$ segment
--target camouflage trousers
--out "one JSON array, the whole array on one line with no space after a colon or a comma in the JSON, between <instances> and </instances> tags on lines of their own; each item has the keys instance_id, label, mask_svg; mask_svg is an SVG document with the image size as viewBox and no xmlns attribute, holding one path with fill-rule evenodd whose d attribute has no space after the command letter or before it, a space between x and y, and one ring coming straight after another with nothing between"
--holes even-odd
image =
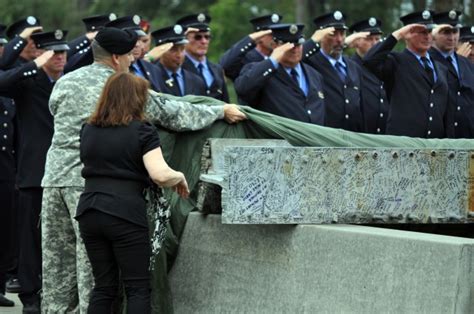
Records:
<instances>
[{"instance_id":1,"label":"camouflage trousers","mask_svg":"<svg viewBox=\"0 0 474 314\"><path fill-rule=\"evenodd\" d=\"M78 224L74 218L80 195L83 191L83 187L65 187L61 188L44 188L43 194L41 218L42 236L43 279L42 302L42 313L87 313L89 298L93 285L93 278L92 271L85 248L79 233Z\"/></svg>"}]
</instances>

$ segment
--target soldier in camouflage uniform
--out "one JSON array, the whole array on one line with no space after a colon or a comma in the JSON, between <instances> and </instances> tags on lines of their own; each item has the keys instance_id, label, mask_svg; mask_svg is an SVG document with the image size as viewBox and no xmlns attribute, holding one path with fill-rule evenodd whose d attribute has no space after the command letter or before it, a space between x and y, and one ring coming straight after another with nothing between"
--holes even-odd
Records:
<instances>
[{"instance_id":1,"label":"soldier in camouflage uniform","mask_svg":"<svg viewBox=\"0 0 474 314\"><path fill-rule=\"evenodd\" d=\"M75 312L86 313L93 279L85 248L79 234L78 225L74 218L80 195L84 188L84 181L80 173L82 168L79 152L79 140L81 127L92 113L107 78L116 71L127 71L131 60L129 54L136 41L136 35L133 31L108 28L104 28L97 35L92 45L94 56L94 63L66 75L57 82L50 98L49 106L54 118L54 135L47 156L45 173L42 183L44 189L41 219L42 225L43 269L43 313L56 313ZM234 105L230 105L210 98L195 96L189 97L197 102L210 104L213 106L193 104L182 98L157 93L150 90L150 95L147 107L147 116L151 121L164 127L176 131L197 130L208 126L218 119L224 118L227 122L232 123L245 119L245 115Z\"/></svg>"}]
</instances>

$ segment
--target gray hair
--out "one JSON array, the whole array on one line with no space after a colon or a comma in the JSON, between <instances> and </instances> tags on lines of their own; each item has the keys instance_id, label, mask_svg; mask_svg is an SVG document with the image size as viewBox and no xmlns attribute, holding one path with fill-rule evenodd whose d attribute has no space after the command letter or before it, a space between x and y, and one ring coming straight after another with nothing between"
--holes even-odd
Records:
<instances>
[{"instance_id":1,"label":"gray hair","mask_svg":"<svg viewBox=\"0 0 474 314\"><path fill-rule=\"evenodd\" d=\"M93 52L93 57L95 62L98 62L106 60L110 60L110 59L112 56L112 54L99 45L99 43L95 40L93 40L91 44L92 54Z\"/></svg>"}]
</instances>

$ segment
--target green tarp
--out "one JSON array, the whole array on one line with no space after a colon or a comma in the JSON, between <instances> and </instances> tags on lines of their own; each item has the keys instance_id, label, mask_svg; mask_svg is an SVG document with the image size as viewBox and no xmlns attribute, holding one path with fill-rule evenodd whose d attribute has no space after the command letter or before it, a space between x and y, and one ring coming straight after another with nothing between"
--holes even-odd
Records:
<instances>
[{"instance_id":1,"label":"green tarp","mask_svg":"<svg viewBox=\"0 0 474 314\"><path fill-rule=\"evenodd\" d=\"M284 139L295 146L338 147L359 147L363 148L378 147L453 149L474 150L474 140L464 139L424 139L395 136L363 134L298 122L256 110L249 107L242 107L249 120L235 125L230 125L222 121L217 122L207 129L194 132L172 133L160 130L163 151L166 159L171 167L184 173L187 179L191 192L190 198L185 200L179 198L174 194L166 192L172 208L172 214L170 224L164 246L156 261L156 269L152 275L153 296L152 301L153 313L172 313L171 293L166 276L166 269L170 270L173 261L177 254L179 239L185 225L187 215L195 208L196 196L196 188L200 173L201 154L203 146L208 138L253 138ZM209 102L209 98L192 97L183 97L195 103Z\"/></svg>"}]
</instances>

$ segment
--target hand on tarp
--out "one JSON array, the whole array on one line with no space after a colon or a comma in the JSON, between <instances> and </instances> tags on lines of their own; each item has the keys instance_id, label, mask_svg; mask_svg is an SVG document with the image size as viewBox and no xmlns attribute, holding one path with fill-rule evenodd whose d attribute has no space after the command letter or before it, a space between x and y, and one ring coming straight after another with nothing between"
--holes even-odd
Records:
<instances>
[{"instance_id":1,"label":"hand on tarp","mask_svg":"<svg viewBox=\"0 0 474 314\"><path fill-rule=\"evenodd\" d=\"M241 111L240 110L238 106L234 104L225 104L224 107L224 117L225 121L231 124L239 122L247 119L246 115Z\"/></svg>"},{"instance_id":2,"label":"hand on tarp","mask_svg":"<svg viewBox=\"0 0 474 314\"><path fill-rule=\"evenodd\" d=\"M175 192L183 198L187 198L189 195L189 190L187 182L183 173L179 172L180 176L180 180L177 184L172 187L173 191Z\"/></svg>"}]
</instances>

